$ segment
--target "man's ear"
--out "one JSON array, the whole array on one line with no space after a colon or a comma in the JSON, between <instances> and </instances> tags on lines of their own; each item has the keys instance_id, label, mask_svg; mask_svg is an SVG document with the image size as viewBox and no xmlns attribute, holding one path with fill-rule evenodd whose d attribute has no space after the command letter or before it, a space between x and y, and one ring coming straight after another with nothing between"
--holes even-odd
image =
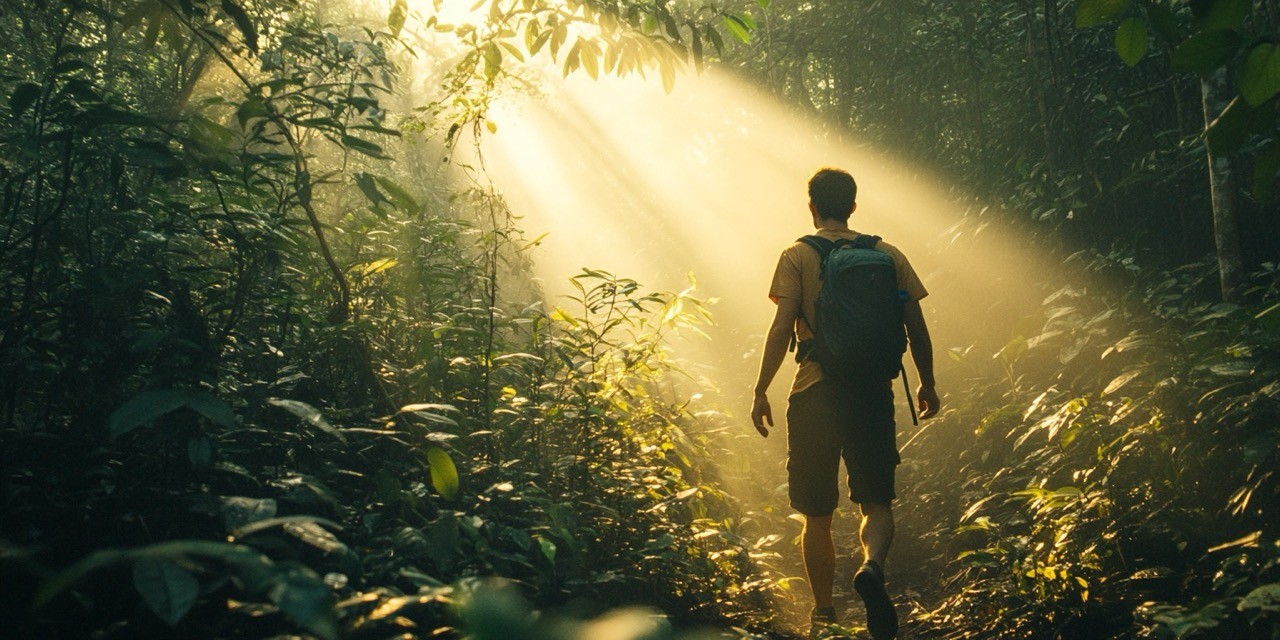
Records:
<instances>
[{"instance_id":1,"label":"man's ear","mask_svg":"<svg viewBox=\"0 0 1280 640\"><path fill-rule=\"evenodd\" d=\"M808 204L808 208L810 211L812 215L817 216L817 212L815 204L811 201L809 201Z\"/></svg>"},{"instance_id":2,"label":"man's ear","mask_svg":"<svg viewBox=\"0 0 1280 640\"><path fill-rule=\"evenodd\" d=\"M850 210L851 215L856 211L857 207L857 203L855 201L852 206Z\"/></svg>"}]
</instances>

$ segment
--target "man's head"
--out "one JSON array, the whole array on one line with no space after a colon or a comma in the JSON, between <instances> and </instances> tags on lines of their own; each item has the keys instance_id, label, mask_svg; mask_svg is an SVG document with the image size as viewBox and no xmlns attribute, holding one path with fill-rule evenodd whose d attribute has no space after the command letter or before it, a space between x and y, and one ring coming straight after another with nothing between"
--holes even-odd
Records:
<instances>
[{"instance_id":1,"label":"man's head","mask_svg":"<svg viewBox=\"0 0 1280 640\"><path fill-rule=\"evenodd\" d=\"M819 218L842 222L846 222L855 207L857 184L848 172L838 169L827 167L817 171L808 182L808 190L811 211Z\"/></svg>"}]
</instances>

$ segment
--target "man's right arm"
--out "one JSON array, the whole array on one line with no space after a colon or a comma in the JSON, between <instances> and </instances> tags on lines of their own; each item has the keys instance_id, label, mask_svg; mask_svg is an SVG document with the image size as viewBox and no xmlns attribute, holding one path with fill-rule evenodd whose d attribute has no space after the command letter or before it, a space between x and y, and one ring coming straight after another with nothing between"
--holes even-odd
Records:
<instances>
[{"instance_id":1,"label":"man's right arm","mask_svg":"<svg viewBox=\"0 0 1280 640\"><path fill-rule=\"evenodd\" d=\"M752 422L761 435L767 437L766 420L769 427L775 426L767 396L768 388L785 358L788 346L793 336L794 326L800 310L800 299L791 297L778 297L774 319L766 335L759 375L753 392Z\"/></svg>"},{"instance_id":2,"label":"man's right arm","mask_svg":"<svg viewBox=\"0 0 1280 640\"><path fill-rule=\"evenodd\" d=\"M919 301L913 300L906 303L904 310L904 321L913 361L920 377L920 386L917 393L917 401L921 409L920 418L929 418L936 414L940 407L940 401L935 388L936 384L933 367L933 356L931 340Z\"/></svg>"}]
</instances>

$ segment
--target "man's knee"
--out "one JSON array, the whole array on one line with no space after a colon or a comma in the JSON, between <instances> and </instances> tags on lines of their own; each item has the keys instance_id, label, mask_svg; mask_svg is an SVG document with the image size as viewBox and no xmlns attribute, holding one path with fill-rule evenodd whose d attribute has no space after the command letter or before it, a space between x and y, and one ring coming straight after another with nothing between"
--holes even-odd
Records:
<instances>
[{"instance_id":1,"label":"man's knee","mask_svg":"<svg viewBox=\"0 0 1280 640\"><path fill-rule=\"evenodd\" d=\"M864 502L859 504L861 512L864 518L870 518L875 519L888 517L892 518L892 507L890 503L872 502Z\"/></svg>"},{"instance_id":2,"label":"man's knee","mask_svg":"<svg viewBox=\"0 0 1280 640\"><path fill-rule=\"evenodd\" d=\"M830 531L834 515L818 516L805 515L804 526L806 533L813 532Z\"/></svg>"}]
</instances>

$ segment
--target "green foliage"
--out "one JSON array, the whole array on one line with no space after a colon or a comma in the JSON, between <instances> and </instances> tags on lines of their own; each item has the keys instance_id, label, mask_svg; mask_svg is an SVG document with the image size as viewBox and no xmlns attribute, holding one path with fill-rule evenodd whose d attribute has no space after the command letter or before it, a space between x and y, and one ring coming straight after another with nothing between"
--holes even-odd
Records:
<instances>
[{"instance_id":1,"label":"green foliage","mask_svg":"<svg viewBox=\"0 0 1280 640\"><path fill-rule=\"evenodd\" d=\"M1060 632L1066 637L1267 637L1280 623L1263 605L1239 608L1242 598L1265 586L1280 550L1259 535L1270 526L1277 480L1265 470L1275 463L1280 397L1273 382L1280 373L1280 346L1272 329L1260 323L1276 289L1270 275L1260 275L1257 286L1265 301L1255 307L1193 302L1180 292L1198 287L1212 271L1192 265L1173 273L1154 272L1127 279L1129 293L1115 300L1070 285L1046 299L1042 332L1009 356L1016 386L983 383L965 393L957 411L913 440L914 455L929 461L929 474L906 476L923 501L907 507L904 525L933 530L929 552L951 561L951 580L966 587L948 595L926 620L955 637L1013 638ZM1082 267L1105 271L1119 265L1100 255ZM972 423L979 427L959 453L953 441ZM1264 589L1250 603L1265 603Z\"/></svg>"},{"instance_id":2,"label":"green foliage","mask_svg":"<svg viewBox=\"0 0 1280 640\"><path fill-rule=\"evenodd\" d=\"M689 413L663 338L683 324L707 316L691 293L650 294L631 281L594 271L577 278L582 296L553 314L543 312L520 236L499 196L436 166L452 140L406 140L396 108L413 98L395 92L422 24L404 3L394 4L385 26L326 12L316 3L138 2L21 7L0 15L0 30L16 44L0 65L0 414L6 472L0 583L24 586L12 597L23 629L46 636L149 635L158 627L181 637L389 637L454 633L453 590L473 576L507 576L539 608L590 597L599 609L640 602L678 612L681 622L760 622L770 581L755 575L746 541L734 535L735 506L715 485L709 418ZM658 59L671 82L691 40L711 39L718 13L645 2L604 6L497 2L563 57L578 42L578 64L595 72L633 72ZM482 84L500 81L520 57L514 34L495 24L461 36L484 53L470 61ZM571 26L601 25L601 39L567 39ZM660 20L661 32L638 31L647 15ZM60 37L27 39L25 28ZM609 42L642 48L624 55Z\"/></svg>"}]
</instances>

